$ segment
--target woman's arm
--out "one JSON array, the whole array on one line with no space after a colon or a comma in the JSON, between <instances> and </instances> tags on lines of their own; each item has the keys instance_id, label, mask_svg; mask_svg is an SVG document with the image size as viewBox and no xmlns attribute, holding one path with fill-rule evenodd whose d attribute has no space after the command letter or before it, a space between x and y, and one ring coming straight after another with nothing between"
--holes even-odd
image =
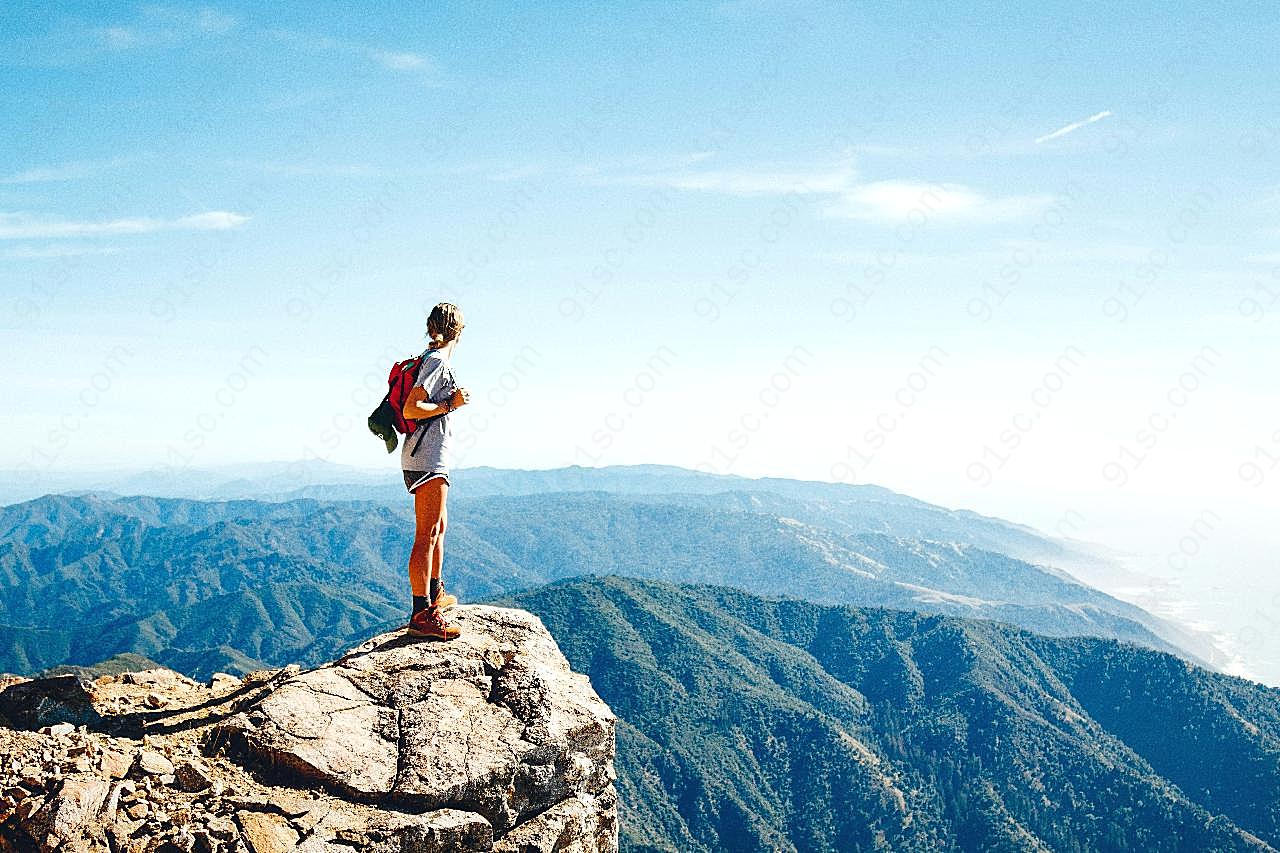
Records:
<instances>
[{"instance_id":1,"label":"woman's arm","mask_svg":"<svg viewBox=\"0 0 1280 853\"><path fill-rule=\"evenodd\" d=\"M426 398L427 394L425 389L420 386L414 386L410 391L406 399L402 414L407 419L416 420L429 419L451 411L466 402L465 396L458 391L455 392L449 406L430 402Z\"/></svg>"}]
</instances>

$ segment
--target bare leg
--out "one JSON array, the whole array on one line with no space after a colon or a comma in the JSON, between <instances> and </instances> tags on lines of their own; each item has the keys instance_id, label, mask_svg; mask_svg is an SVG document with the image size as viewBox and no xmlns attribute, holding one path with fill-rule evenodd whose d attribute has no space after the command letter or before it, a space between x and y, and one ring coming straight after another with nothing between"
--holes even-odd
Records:
<instances>
[{"instance_id":1,"label":"bare leg","mask_svg":"<svg viewBox=\"0 0 1280 853\"><path fill-rule=\"evenodd\" d=\"M428 480L414 491L416 523L416 533L409 560L409 572L412 594L427 596L430 576L438 576L441 563L436 555L437 550L442 556L443 518L444 504L447 485L443 478L436 477Z\"/></svg>"},{"instance_id":2,"label":"bare leg","mask_svg":"<svg viewBox=\"0 0 1280 853\"><path fill-rule=\"evenodd\" d=\"M439 534L432 552L432 560L430 577L437 579L441 577L444 549L444 538L447 527L447 496L448 486L444 480L437 478L434 482L444 483L441 491L440 508L441 506L440 517Z\"/></svg>"}]
</instances>

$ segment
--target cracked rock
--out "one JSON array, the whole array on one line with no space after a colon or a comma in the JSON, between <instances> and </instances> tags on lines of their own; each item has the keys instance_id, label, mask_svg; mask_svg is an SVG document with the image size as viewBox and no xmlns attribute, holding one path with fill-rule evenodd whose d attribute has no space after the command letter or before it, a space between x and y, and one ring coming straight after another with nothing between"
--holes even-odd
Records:
<instances>
[{"instance_id":1,"label":"cracked rock","mask_svg":"<svg viewBox=\"0 0 1280 853\"><path fill-rule=\"evenodd\" d=\"M331 664L297 674L281 682L276 689L217 728L241 760L269 766L300 783L314 783L358 801L414 809L454 809L483 816L498 839L527 820L579 795L599 795L613 816L601 820L616 834L616 803L612 797L615 717L582 675L573 672L541 621L525 611L479 605L462 605L454 612L463 635L449 643L417 640L397 631L377 636Z\"/></svg>"},{"instance_id":2,"label":"cracked rock","mask_svg":"<svg viewBox=\"0 0 1280 853\"><path fill-rule=\"evenodd\" d=\"M43 815L36 815L34 819L44 824L50 846L57 846L52 842L67 843L82 841L85 832L94 828L95 818L109 793L109 784L104 780L85 774L66 777L56 797L50 799L42 810Z\"/></svg>"}]
</instances>

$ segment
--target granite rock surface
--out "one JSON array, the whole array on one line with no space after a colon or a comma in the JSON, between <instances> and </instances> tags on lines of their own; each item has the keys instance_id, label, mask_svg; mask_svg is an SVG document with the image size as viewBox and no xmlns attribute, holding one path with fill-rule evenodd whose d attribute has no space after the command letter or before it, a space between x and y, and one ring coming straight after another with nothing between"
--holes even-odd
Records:
<instances>
[{"instance_id":1,"label":"granite rock surface","mask_svg":"<svg viewBox=\"0 0 1280 853\"><path fill-rule=\"evenodd\" d=\"M618 849L618 822L614 767L614 716L582 674L573 672L540 620L523 610L464 604L453 611L463 636L448 642L412 638L397 630L376 636L331 663L306 671L294 666L236 677L218 673L204 685L165 669L88 679L0 677L0 850L247 852L484 851L612 853Z\"/></svg>"}]
</instances>

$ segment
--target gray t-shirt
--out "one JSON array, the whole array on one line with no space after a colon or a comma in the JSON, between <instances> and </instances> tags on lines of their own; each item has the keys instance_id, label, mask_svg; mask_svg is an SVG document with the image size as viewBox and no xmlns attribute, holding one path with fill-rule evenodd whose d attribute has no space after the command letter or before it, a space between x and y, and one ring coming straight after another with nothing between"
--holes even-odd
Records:
<instances>
[{"instance_id":1,"label":"gray t-shirt","mask_svg":"<svg viewBox=\"0 0 1280 853\"><path fill-rule=\"evenodd\" d=\"M448 466L451 460L452 416L450 412L418 421L416 430L404 437L401 449L401 467L403 471L448 472ZM451 399L457 387L449 361L440 350L428 349L422 356L415 385L426 390L426 401L441 404Z\"/></svg>"}]
</instances>

